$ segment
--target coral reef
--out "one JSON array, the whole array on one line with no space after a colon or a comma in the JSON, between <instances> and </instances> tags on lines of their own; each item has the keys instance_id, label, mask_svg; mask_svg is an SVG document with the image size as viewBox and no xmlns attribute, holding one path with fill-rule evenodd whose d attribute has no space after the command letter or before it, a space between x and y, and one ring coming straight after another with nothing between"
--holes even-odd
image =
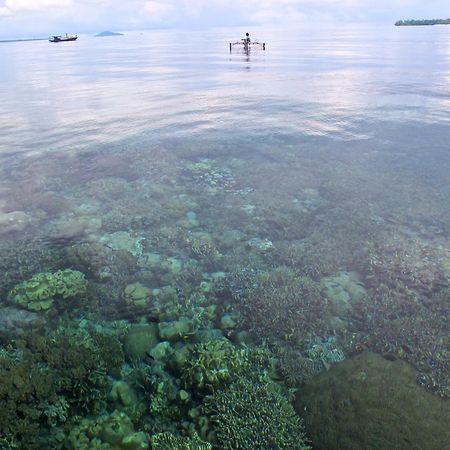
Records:
<instances>
[{"instance_id":1,"label":"coral reef","mask_svg":"<svg viewBox=\"0 0 450 450\"><path fill-rule=\"evenodd\" d=\"M291 388L295 388L299 385L303 384L323 371L327 368L321 359L311 359L300 350L285 344L287 343L280 341L272 344L271 347L272 351L279 361L279 372L285 384Z\"/></svg>"},{"instance_id":2,"label":"coral reef","mask_svg":"<svg viewBox=\"0 0 450 450\"><path fill-rule=\"evenodd\" d=\"M152 295L152 290L145 286L140 283L129 283L125 288L123 292L123 298L126 304L138 306L145 306L149 302Z\"/></svg>"},{"instance_id":3,"label":"coral reef","mask_svg":"<svg viewBox=\"0 0 450 450\"><path fill-rule=\"evenodd\" d=\"M321 285L326 296L331 305L330 306L332 313L340 317L346 316L354 306L356 302L360 302L368 294L363 284L360 280L360 276L355 272L346 272L342 271L327 277L321 279Z\"/></svg>"},{"instance_id":4,"label":"coral reef","mask_svg":"<svg viewBox=\"0 0 450 450\"><path fill-rule=\"evenodd\" d=\"M136 237L132 236L129 232L125 231L117 231L117 232L110 234L105 235L100 238L100 242L104 243L107 247L116 250L125 250L131 253L133 256L138 257L142 255L143 250L143 246L141 242L146 238L141 236Z\"/></svg>"},{"instance_id":5,"label":"coral reef","mask_svg":"<svg viewBox=\"0 0 450 450\"><path fill-rule=\"evenodd\" d=\"M159 333L159 337L163 340L173 341L184 340L190 336L194 335L197 327L194 321L186 317L179 317L179 319L168 322L160 322L158 325Z\"/></svg>"},{"instance_id":6,"label":"coral reef","mask_svg":"<svg viewBox=\"0 0 450 450\"><path fill-rule=\"evenodd\" d=\"M343 337L348 352L357 352L364 348L368 348L394 358L399 358L407 361L414 365L419 371L418 379L419 383L440 396L450 398L450 339L448 329L448 313L450 305L450 290L445 289L433 295L430 299L419 301L414 297L397 297L393 291L380 289L377 294L373 296L369 302L362 302L354 312L353 318L353 332L346 333Z\"/></svg>"},{"instance_id":7,"label":"coral reef","mask_svg":"<svg viewBox=\"0 0 450 450\"><path fill-rule=\"evenodd\" d=\"M0 338L6 342L10 339L15 338L27 331L35 330L37 331L41 330L46 324L45 318L39 313L11 306L8 306L0 309Z\"/></svg>"},{"instance_id":8,"label":"coral reef","mask_svg":"<svg viewBox=\"0 0 450 450\"><path fill-rule=\"evenodd\" d=\"M0 235L16 232L20 232L27 228L27 226L34 220L31 216L23 211L14 211L7 213L0 211Z\"/></svg>"},{"instance_id":9,"label":"coral reef","mask_svg":"<svg viewBox=\"0 0 450 450\"><path fill-rule=\"evenodd\" d=\"M189 413L202 437L219 448L237 448L241 449L268 448L282 448L303 449L309 448L305 443L299 417L295 413L285 396L290 392L274 380L278 380L277 362L272 353L265 347L243 346L237 347L224 338L208 342L195 344L188 346L188 352L181 365L182 380L187 391L191 393L193 401Z\"/></svg>"},{"instance_id":10,"label":"coral reef","mask_svg":"<svg viewBox=\"0 0 450 450\"><path fill-rule=\"evenodd\" d=\"M188 246L192 255L198 259L212 259L220 255L213 240L211 235L207 233L203 232L190 232L186 238L186 243Z\"/></svg>"},{"instance_id":11,"label":"coral reef","mask_svg":"<svg viewBox=\"0 0 450 450\"><path fill-rule=\"evenodd\" d=\"M0 442L5 449L14 448L38 449L47 447L52 430L62 426L68 419L76 414L97 412L107 401L109 386L109 375L124 363L114 336L106 336L97 331L82 329L73 330L63 328L45 335L27 332L17 342L15 348L10 344L8 348L0 350L0 400L2 404L0 422Z\"/></svg>"},{"instance_id":12,"label":"coral reef","mask_svg":"<svg viewBox=\"0 0 450 450\"><path fill-rule=\"evenodd\" d=\"M150 440L152 445L152 450L212 450L212 445L209 443L203 442L195 433L193 438L177 436L171 433L167 432L163 432L152 435Z\"/></svg>"},{"instance_id":13,"label":"coral reef","mask_svg":"<svg viewBox=\"0 0 450 450\"><path fill-rule=\"evenodd\" d=\"M188 346L188 351L182 366L182 379L186 388L191 389L195 395L204 395L221 388L242 377L246 378L259 377L260 372L269 373L276 378L277 362L274 356L266 346L236 346L227 339L222 337L203 343L198 343Z\"/></svg>"},{"instance_id":14,"label":"coral reef","mask_svg":"<svg viewBox=\"0 0 450 450\"><path fill-rule=\"evenodd\" d=\"M156 324L134 324L130 326L124 341L124 349L127 359L131 361L138 361L143 359L147 356L149 351L157 344L157 337L158 333Z\"/></svg>"},{"instance_id":15,"label":"coral reef","mask_svg":"<svg viewBox=\"0 0 450 450\"><path fill-rule=\"evenodd\" d=\"M349 250L339 241L335 242L325 238L317 231L305 239L292 239L279 241L274 249L273 254L273 258L280 265L297 268L302 274L316 280L336 272L342 267L342 255Z\"/></svg>"},{"instance_id":16,"label":"coral reef","mask_svg":"<svg viewBox=\"0 0 450 450\"><path fill-rule=\"evenodd\" d=\"M179 424L186 416L186 411L187 405L183 395L180 396L181 387L179 380L166 370L163 363L158 361L150 364L141 363L135 367L127 377L129 384L133 387L140 397L144 407L144 411L137 421L141 427L150 432L155 433L167 431L177 431Z\"/></svg>"},{"instance_id":17,"label":"coral reef","mask_svg":"<svg viewBox=\"0 0 450 450\"><path fill-rule=\"evenodd\" d=\"M342 349L338 346L335 338L331 336L326 337L317 338L309 344L306 350L306 355L312 360L317 361L321 361L325 368L329 368L330 365L337 362L343 361L345 357Z\"/></svg>"},{"instance_id":18,"label":"coral reef","mask_svg":"<svg viewBox=\"0 0 450 450\"><path fill-rule=\"evenodd\" d=\"M198 162L191 164L187 167L187 172L195 181L200 187L208 189L209 192L213 193L217 193L221 191L234 189L236 183L230 168L221 166L215 161L207 158L203 158Z\"/></svg>"},{"instance_id":19,"label":"coral reef","mask_svg":"<svg viewBox=\"0 0 450 450\"><path fill-rule=\"evenodd\" d=\"M63 251L58 247L53 245L49 245L48 241L39 241L27 239L26 241L5 241L0 244L0 296L6 296L8 291L15 285L26 279L30 278L35 274L43 270L48 271L54 271L59 267L63 266L62 255Z\"/></svg>"},{"instance_id":20,"label":"coral reef","mask_svg":"<svg viewBox=\"0 0 450 450\"><path fill-rule=\"evenodd\" d=\"M210 342L195 344L189 349L189 355L183 368L182 377L186 387L191 388L196 392L201 391L211 392L222 386L226 385L242 368L242 366L248 364L244 353L238 350L227 339L221 339Z\"/></svg>"},{"instance_id":21,"label":"coral reef","mask_svg":"<svg viewBox=\"0 0 450 450\"><path fill-rule=\"evenodd\" d=\"M66 417L67 405L57 392L54 374L47 370L45 366L34 363L33 359L25 356L18 350L9 350L1 349L0 354L0 444L1 448L9 450L17 448L36 449L42 448L42 441L39 437L43 424L49 424L63 423ZM59 406L58 412L48 410L49 405Z\"/></svg>"},{"instance_id":22,"label":"coral reef","mask_svg":"<svg viewBox=\"0 0 450 450\"><path fill-rule=\"evenodd\" d=\"M213 395L206 398L204 410L213 425L215 440L220 449L233 449L252 450L256 448L269 450L273 448L305 450L310 448L307 444L301 423L299 418L290 404L273 386L271 382L263 379L258 382L251 380L241 379L232 383L225 389L216 391Z\"/></svg>"},{"instance_id":23,"label":"coral reef","mask_svg":"<svg viewBox=\"0 0 450 450\"><path fill-rule=\"evenodd\" d=\"M55 302L62 302L62 300L72 299L83 297L87 291L87 282L83 273L70 269L66 269L55 272L44 272L36 274L29 280L23 282L14 287L9 293L8 300L24 308L35 311L50 309Z\"/></svg>"},{"instance_id":24,"label":"coral reef","mask_svg":"<svg viewBox=\"0 0 450 450\"><path fill-rule=\"evenodd\" d=\"M28 158L29 165L3 169L0 190L4 241L0 245L0 297L5 303L0 312L0 402L0 447L7 449L137 450L142 449L298 449L308 448L299 416L306 414L318 447L333 449L321 427L344 448L395 448L395 440L378 440L378 408L372 388L382 382L386 386L380 396L413 393L424 386L437 396L450 398L449 286L450 266L447 183L434 184L431 178L416 191L413 178L398 170L403 157L394 157L395 171L361 140L347 141L341 149L337 140L268 132L255 145L254 136L235 140L230 134L220 143L200 132L192 141L175 136L106 144L78 158L63 154L55 158ZM373 355L358 366L355 377L344 359L368 348L390 360ZM399 359L407 361L417 369L400 380L383 365L388 364L403 375L405 366ZM436 434L449 438L434 412L427 420ZM297 417L289 404L299 388L298 405L308 401L308 408L298 407ZM314 385L324 378L336 402ZM405 434L401 424L394 423L399 435L415 447L416 441ZM70 287L74 273L79 273L80 289ZM349 378L340 387L330 374ZM348 413L354 407L363 411L361 419ZM43 175L26 184L35 168ZM404 403L408 409L420 408L419 403ZM425 448L427 443L417 437L417 446ZM16 240L26 231L28 242ZM354 436L353 445L340 435ZM366 176L375 166L377 177ZM329 411L338 411L343 423ZM367 430L367 441L359 430Z\"/></svg>"},{"instance_id":25,"label":"coral reef","mask_svg":"<svg viewBox=\"0 0 450 450\"><path fill-rule=\"evenodd\" d=\"M138 269L136 257L132 255L129 251L121 249L117 250L112 249L103 244L98 243L84 243L76 244L67 248L65 252L65 259L69 262L71 266L83 272L91 279L101 282L106 282L115 287L119 285L122 290L124 285L128 284L130 279Z\"/></svg>"},{"instance_id":26,"label":"coral reef","mask_svg":"<svg viewBox=\"0 0 450 450\"><path fill-rule=\"evenodd\" d=\"M23 348L28 358L32 359L35 364L45 364L55 377L56 388L57 392L64 396L71 406L82 411L98 411L101 407L107 396L109 386L107 356L118 349L113 344L115 338L111 336L101 347L95 342L95 338L85 329L74 330L63 328L44 337L39 337L29 335L24 337ZM120 353L109 359L112 365L123 363Z\"/></svg>"},{"instance_id":27,"label":"coral reef","mask_svg":"<svg viewBox=\"0 0 450 450\"><path fill-rule=\"evenodd\" d=\"M133 424L130 418L124 412L115 411L110 414L97 417L94 420L84 419L78 424L71 424L71 429L65 441L65 448L69 450L147 450L149 447L148 438L146 434L142 432L135 432Z\"/></svg>"},{"instance_id":28,"label":"coral reef","mask_svg":"<svg viewBox=\"0 0 450 450\"><path fill-rule=\"evenodd\" d=\"M260 338L278 338L298 344L303 343L316 334L324 334L325 330L324 319L326 311L319 285L311 279L303 276L294 270L285 267L281 267L268 272L255 272L243 269L234 273L231 278L231 291L236 301L235 308L243 325Z\"/></svg>"},{"instance_id":29,"label":"coral reef","mask_svg":"<svg viewBox=\"0 0 450 450\"><path fill-rule=\"evenodd\" d=\"M450 252L445 245L431 245L425 240L416 236L405 235L396 231L395 233L386 233L382 240L373 242L368 249L367 260L365 267L365 284L376 289L388 289L399 298L407 299L412 297L423 298L429 298L438 290L448 286L448 277L450 273Z\"/></svg>"}]
</instances>

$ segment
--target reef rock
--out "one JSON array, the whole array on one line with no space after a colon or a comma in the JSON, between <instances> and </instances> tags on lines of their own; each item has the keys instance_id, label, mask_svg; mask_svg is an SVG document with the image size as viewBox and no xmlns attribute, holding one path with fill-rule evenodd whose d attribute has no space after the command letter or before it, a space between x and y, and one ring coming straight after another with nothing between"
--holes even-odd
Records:
<instances>
[{"instance_id":1,"label":"reef rock","mask_svg":"<svg viewBox=\"0 0 450 450\"><path fill-rule=\"evenodd\" d=\"M123 292L123 297L126 303L130 305L141 306L145 306L149 301L152 295L152 290L141 284L140 282L128 284L125 288Z\"/></svg>"},{"instance_id":2,"label":"reef rock","mask_svg":"<svg viewBox=\"0 0 450 450\"><path fill-rule=\"evenodd\" d=\"M321 285L333 311L337 315L346 315L353 306L364 298L367 294L366 290L359 278L358 274L355 272L348 272L342 271L321 280Z\"/></svg>"},{"instance_id":3,"label":"reef rock","mask_svg":"<svg viewBox=\"0 0 450 450\"><path fill-rule=\"evenodd\" d=\"M417 372L407 363L397 360L388 360L378 354L366 352L333 366L330 370L319 375L305 386L299 389L296 395L295 409L304 420L306 431L312 442L312 447L316 450L366 450L385 449L408 450L415 449L438 450L449 449L450 437L450 402L437 397L428 392L416 383Z\"/></svg>"},{"instance_id":4,"label":"reef rock","mask_svg":"<svg viewBox=\"0 0 450 450\"><path fill-rule=\"evenodd\" d=\"M150 350L157 342L157 333L158 333L156 324L136 324L131 326L124 342L124 349L126 357L131 361L139 361L145 358Z\"/></svg>"},{"instance_id":5,"label":"reef rock","mask_svg":"<svg viewBox=\"0 0 450 450\"><path fill-rule=\"evenodd\" d=\"M31 216L26 213L22 211L13 211L8 213L0 212L0 234L4 234L12 232L21 231L25 229L32 221Z\"/></svg>"},{"instance_id":6,"label":"reef rock","mask_svg":"<svg viewBox=\"0 0 450 450\"><path fill-rule=\"evenodd\" d=\"M145 238L139 236L135 237L126 231L118 231L111 234L107 234L101 237L100 240L103 243L108 247L114 250L126 250L136 257L142 256L143 248L141 241L145 240Z\"/></svg>"},{"instance_id":7,"label":"reef rock","mask_svg":"<svg viewBox=\"0 0 450 450\"><path fill-rule=\"evenodd\" d=\"M0 309L0 336L7 338L15 337L24 333L24 331L44 326L46 322L44 317L34 312L11 306Z\"/></svg>"}]
</instances>

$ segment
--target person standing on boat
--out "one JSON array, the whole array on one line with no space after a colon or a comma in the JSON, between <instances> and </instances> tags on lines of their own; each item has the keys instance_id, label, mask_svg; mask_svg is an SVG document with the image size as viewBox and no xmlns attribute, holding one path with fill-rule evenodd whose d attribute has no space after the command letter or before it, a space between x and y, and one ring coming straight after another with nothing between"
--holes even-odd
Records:
<instances>
[{"instance_id":1,"label":"person standing on boat","mask_svg":"<svg viewBox=\"0 0 450 450\"><path fill-rule=\"evenodd\" d=\"M239 41L233 43L229 42L229 47L231 53L233 45L243 44L245 50L247 53L250 49L250 46L259 45L261 46L264 51L265 49L265 43L260 43L257 41L251 41L248 31L245 36L245 38L243 38Z\"/></svg>"}]
</instances>

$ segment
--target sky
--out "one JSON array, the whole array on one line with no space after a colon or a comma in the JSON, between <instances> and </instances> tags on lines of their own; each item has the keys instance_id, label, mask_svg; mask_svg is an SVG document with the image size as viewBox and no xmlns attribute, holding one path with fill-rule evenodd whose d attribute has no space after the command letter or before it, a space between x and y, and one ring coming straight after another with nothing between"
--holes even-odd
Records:
<instances>
[{"instance_id":1,"label":"sky","mask_svg":"<svg viewBox=\"0 0 450 450\"><path fill-rule=\"evenodd\" d=\"M419 18L450 18L450 0L253 0L0 0L0 38L29 37L45 37L52 34L71 33L94 33L106 30L117 31L158 28L196 28L222 26L240 26L276 24L287 25L298 25L318 22L361 23L393 23L398 19Z\"/></svg>"}]
</instances>

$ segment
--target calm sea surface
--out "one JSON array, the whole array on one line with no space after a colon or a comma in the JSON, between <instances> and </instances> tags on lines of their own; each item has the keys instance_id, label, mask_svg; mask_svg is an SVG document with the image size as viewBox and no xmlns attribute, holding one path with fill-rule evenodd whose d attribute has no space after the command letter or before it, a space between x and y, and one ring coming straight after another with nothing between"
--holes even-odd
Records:
<instances>
[{"instance_id":1,"label":"calm sea surface","mask_svg":"<svg viewBox=\"0 0 450 450\"><path fill-rule=\"evenodd\" d=\"M92 145L119 142L128 139L162 139L166 137L206 137L215 139L243 137L256 140L268 135L322 136L340 141L366 139L369 145L384 133L379 124L423 126L448 124L450 52L449 27L403 27L312 29L295 31L251 30L251 36L267 43L267 52L256 50L247 55L237 48L229 55L227 42L238 40L243 30L219 30L211 32L184 32L164 31L130 32L121 37L97 38L82 35L77 42L51 46L47 41L7 43L0 46L2 64L0 72L0 146L1 154L23 158L32 154L83 150ZM408 135L397 137L397 147L409 148Z\"/></svg>"},{"instance_id":2,"label":"calm sea surface","mask_svg":"<svg viewBox=\"0 0 450 450\"><path fill-rule=\"evenodd\" d=\"M206 329L239 344L242 329L258 343L264 340L283 363L281 373L294 386L303 386L338 362L353 364L355 354L384 355L383 363L363 363L363 367L387 371L372 377L382 384L380 393L392 379L393 386L412 386L431 403L450 396L449 290L450 258L450 27L321 27L296 30L258 29L220 29L206 32L160 31L127 32L122 36L98 38L82 34L76 42L54 44L46 41L0 43L0 296L5 317L29 309L47 322L44 334L57 327L61 316L68 328L123 320L131 324L176 323L185 330L168 338L160 327L158 339L176 348L206 341ZM381 444L363 442L367 423L382 424L383 414L366 417L351 430L337 423L338 431L316 432L323 425L310 404L298 406L315 449L409 448L442 449L450 438L431 415L414 420L411 416L381 426ZM83 271L89 283L88 296L64 310L57 293L48 315L49 305L31 306L10 290L37 274L67 268ZM2 345L19 335L35 317L0 322ZM266 51L254 47L247 53L237 45L230 53L229 42L239 40L247 30L255 41L266 42ZM127 384L139 363L151 367L147 354L127 354L132 344L126 343L125 357L136 365L128 369ZM161 370L188 391L195 388L169 364ZM408 364L413 381L393 380L390 370L408 377L400 364ZM201 429L194 416L177 417L172 428L183 422ZM409 410L401 402L410 395L388 400L402 412ZM189 408L198 407L203 397L189 393ZM0 434L0 442L15 442L13 438ZM363 398L361 393L348 393L348 398ZM325 438L339 434L333 444ZM226 431L215 431L218 440Z\"/></svg>"}]
</instances>

